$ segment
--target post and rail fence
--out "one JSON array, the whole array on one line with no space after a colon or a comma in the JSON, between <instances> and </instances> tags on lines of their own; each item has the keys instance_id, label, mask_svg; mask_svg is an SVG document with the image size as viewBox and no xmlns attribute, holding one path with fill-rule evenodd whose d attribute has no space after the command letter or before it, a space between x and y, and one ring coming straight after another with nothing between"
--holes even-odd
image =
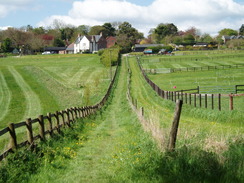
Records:
<instances>
[{"instance_id":1,"label":"post and rail fence","mask_svg":"<svg viewBox=\"0 0 244 183\"><path fill-rule=\"evenodd\" d=\"M209 108L213 110L217 108L220 112L223 108L227 108L230 110L234 110L233 97L236 97L243 96L244 94L237 94L237 93L241 91L244 91L244 85L236 85L235 88L235 92L236 94L220 94L221 93L213 94L204 94L200 93L200 91L199 87L198 87L194 89L181 90L177 91L167 91L162 89L151 80L149 78L146 73L146 71L142 68L139 57L137 57L137 62L140 70L143 76L146 81L159 96L165 99L175 102L178 100L176 99L181 99L184 103L189 104L195 107L205 108ZM193 93L185 93L185 91L197 91Z\"/></svg>"},{"instance_id":2,"label":"post and rail fence","mask_svg":"<svg viewBox=\"0 0 244 183\"><path fill-rule=\"evenodd\" d=\"M0 154L0 161L4 159L10 152L14 152L17 149L28 145L32 148L34 146L36 141L39 140L43 141L48 137L46 136L52 137L55 131L58 133L60 133L61 128L67 127L71 127L72 123L73 123L78 119L85 118L93 114L97 111L101 109L106 103L111 93L118 71L118 67L119 63L118 62L115 73L112 80L106 93L100 102L95 105L89 106L77 107L73 107L65 110L59 111L54 112L56 113L47 113L47 115L40 115L36 118L32 119L27 117L26 121L21 122L17 123L10 123L8 127L6 127L0 131L0 137L9 134L9 137L5 137L4 139L9 141L8 147L4 149L2 154ZM21 128L25 127L27 132L25 136L23 141L19 142L18 136L17 129ZM35 124L35 128L33 127Z\"/></svg>"}]
</instances>

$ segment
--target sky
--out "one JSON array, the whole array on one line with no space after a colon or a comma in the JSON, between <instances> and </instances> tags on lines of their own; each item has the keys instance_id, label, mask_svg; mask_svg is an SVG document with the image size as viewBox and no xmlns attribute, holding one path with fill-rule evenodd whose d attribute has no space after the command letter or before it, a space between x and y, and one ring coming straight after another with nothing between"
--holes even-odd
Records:
<instances>
[{"instance_id":1,"label":"sky","mask_svg":"<svg viewBox=\"0 0 244 183\"><path fill-rule=\"evenodd\" d=\"M63 23L77 26L80 25L88 25L92 26L97 25L102 25L107 22L122 22L127 21L146 36L151 28L156 28L159 23L172 23L178 27L178 29L184 31L192 27L197 28L201 34L207 33L211 35L217 35L220 30L227 28L238 30L244 22L244 0L0 0L0 29L5 29L9 26L18 28L24 26L30 25L34 27L38 27L40 26L47 27L53 25L54 20L58 20Z\"/></svg>"}]
</instances>

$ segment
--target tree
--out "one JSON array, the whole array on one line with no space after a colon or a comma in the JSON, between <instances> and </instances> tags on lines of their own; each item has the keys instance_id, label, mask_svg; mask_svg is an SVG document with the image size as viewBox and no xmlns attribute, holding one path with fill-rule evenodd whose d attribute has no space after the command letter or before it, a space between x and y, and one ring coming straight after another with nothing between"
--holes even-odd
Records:
<instances>
[{"instance_id":1,"label":"tree","mask_svg":"<svg viewBox=\"0 0 244 183\"><path fill-rule=\"evenodd\" d=\"M123 51L122 49L123 52L127 52L131 50L132 45L134 45L138 39L142 39L143 38L143 34L138 32L131 24L127 22L123 22L120 26L119 24L117 35L117 44L122 47Z\"/></svg>"},{"instance_id":2,"label":"tree","mask_svg":"<svg viewBox=\"0 0 244 183\"><path fill-rule=\"evenodd\" d=\"M153 34L155 34L155 40L156 38L155 42L157 43L159 43L167 36L173 36L177 35L178 29L173 23L168 24L164 24L162 23L160 24L154 29Z\"/></svg>"},{"instance_id":3,"label":"tree","mask_svg":"<svg viewBox=\"0 0 244 183\"><path fill-rule=\"evenodd\" d=\"M181 44L188 45L193 45L195 43L195 39L193 35L192 34L188 34L184 36L183 39L183 43Z\"/></svg>"},{"instance_id":4,"label":"tree","mask_svg":"<svg viewBox=\"0 0 244 183\"><path fill-rule=\"evenodd\" d=\"M7 39L3 40L3 42L1 46L1 48L3 51L4 52L11 52L13 50L12 43L12 42L10 38L5 38Z\"/></svg>"},{"instance_id":5,"label":"tree","mask_svg":"<svg viewBox=\"0 0 244 183\"><path fill-rule=\"evenodd\" d=\"M64 40L70 40L73 36L75 31L74 28L68 27L63 28L59 29L61 34L61 39Z\"/></svg>"},{"instance_id":6,"label":"tree","mask_svg":"<svg viewBox=\"0 0 244 183\"><path fill-rule=\"evenodd\" d=\"M65 45L64 41L59 38L55 38L54 41L53 45L56 47L64 47Z\"/></svg>"},{"instance_id":7,"label":"tree","mask_svg":"<svg viewBox=\"0 0 244 183\"><path fill-rule=\"evenodd\" d=\"M230 36L234 35L237 36L238 35L238 31L232 29L226 28L224 30L223 28L220 32L219 30L219 36L224 36L222 35Z\"/></svg>"},{"instance_id":8,"label":"tree","mask_svg":"<svg viewBox=\"0 0 244 183\"><path fill-rule=\"evenodd\" d=\"M239 30L239 34L242 35L244 35L244 25L243 23Z\"/></svg>"},{"instance_id":9,"label":"tree","mask_svg":"<svg viewBox=\"0 0 244 183\"><path fill-rule=\"evenodd\" d=\"M32 31L34 34L39 35L45 34L46 30L45 31L44 27L36 27L38 28L34 28Z\"/></svg>"},{"instance_id":10,"label":"tree","mask_svg":"<svg viewBox=\"0 0 244 183\"><path fill-rule=\"evenodd\" d=\"M200 39L201 42L205 42L210 43L214 41L213 38L208 34L206 33L202 35Z\"/></svg>"},{"instance_id":11,"label":"tree","mask_svg":"<svg viewBox=\"0 0 244 183\"><path fill-rule=\"evenodd\" d=\"M84 35L88 35L89 31L90 31L91 27L87 25L82 25L78 26L76 30L79 34Z\"/></svg>"},{"instance_id":12,"label":"tree","mask_svg":"<svg viewBox=\"0 0 244 183\"><path fill-rule=\"evenodd\" d=\"M105 37L110 36L115 36L115 32L116 30L112 25L111 23L104 23L103 26L105 29L103 33L103 34Z\"/></svg>"},{"instance_id":13,"label":"tree","mask_svg":"<svg viewBox=\"0 0 244 183\"><path fill-rule=\"evenodd\" d=\"M96 26L92 26L88 34L91 35L98 35L102 32L106 30L103 26L99 25L94 25Z\"/></svg>"}]
</instances>

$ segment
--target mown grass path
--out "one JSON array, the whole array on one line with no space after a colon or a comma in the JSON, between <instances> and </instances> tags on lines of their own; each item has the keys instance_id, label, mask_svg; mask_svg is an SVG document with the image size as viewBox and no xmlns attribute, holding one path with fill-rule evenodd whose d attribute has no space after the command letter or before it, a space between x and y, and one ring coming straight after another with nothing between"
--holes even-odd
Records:
<instances>
[{"instance_id":1,"label":"mown grass path","mask_svg":"<svg viewBox=\"0 0 244 183\"><path fill-rule=\"evenodd\" d=\"M155 157L159 156L159 152L155 145L141 127L141 125L136 116L132 111L126 99L127 81L127 71L125 66L123 63L120 71L118 81L111 100L102 114L96 116L95 120L90 119L85 124L85 129L91 127L87 132L81 132L79 142L80 146L77 151L74 158L70 161L66 161L63 168L56 168L53 166L44 167L41 171L41 173L32 177L31 182L122 182L133 182L138 181L143 182L147 182L155 178L155 173L152 177L150 175L154 168L149 168L157 158Z\"/></svg>"},{"instance_id":2,"label":"mown grass path","mask_svg":"<svg viewBox=\"0 0 244 183\"><path fill-rule=\"evenodd\" d=\"M8 108L11 100L11 92L8 87L5 79L1 71L0 73L0 109L1 113L0 118L0 122L5 117L8 112Z\"/></svg>"},{"instance_id":3,"label":"mown grass path","mask_svg":"<svg viewBox=\"0 0 244 183\"><path fill-rule=\"evenodd\" d=\"M22 77L14 67L9 67L9 70L13 75L16 81L20 87L24 94L26 99L26 111L24 115L25 116L29 116L27 117L33 116L37 116L42 113L41 112L42 110L40 100L38 96L35 92L33 92L31 88L25 81Z\"/></svg>"}]
</instances>

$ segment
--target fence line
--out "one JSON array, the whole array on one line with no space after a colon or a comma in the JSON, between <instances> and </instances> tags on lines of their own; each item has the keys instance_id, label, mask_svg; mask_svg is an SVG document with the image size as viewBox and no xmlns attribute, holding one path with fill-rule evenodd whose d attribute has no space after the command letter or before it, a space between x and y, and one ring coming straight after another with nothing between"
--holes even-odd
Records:
<instances>
[{"instance_id":1,"label":"fence line","mask_svg":"<svg viewBox=\"0 0 244 183\"><path fill-rule=\"evenodd\" d=\"M137 99L134 99L131 95L131 76L132 74L130 69L128 65L127 64L128 69L127 86L127 99L133 110L134 110L143 126L147 131L149 130L154 138L158 141L158 144L160 148L162 151L166 148L166 150L171 151L173 151L175 148L176 141L177 137L177 133L180 120L181 111L183 102L181 101L183 100L177 100L176 105L176 107L171 129L168 139L167 147L164 147L165 142L164 144L163 142L165 141L164 135L166 134L163 134L159 127L157 127L151 123L145 118L144 113L145 110L144 107L140 107L139 108Z\"/></svg>"},{"instance_id":2,"label":"fence line","mask_svg":"<svg viewBox=\"0 0 244 183\"><path fill-rule=\"evenodd\" d=\"M244 64L235 64L231 65L222 65L210 66L194 67L190 67L174 68L165 68L149 69L143 69L145 72L153 74L162 73L167 73L184 72L191 72L202 71L217 70L221 70L221 69L223 70L227 68L243 68L244 66Z\"/></svg>"},{"instance_id":3,"label":"fence line","mask_svg":"<svg viewBox=\"0 0 244 183\"><path fill-rule=\"evenodd\" d=\"M32 119L27 117L26 121L21 122L17 123L10 123L8 127L6 127L0 131L0 137L8 133L10 134L9 141L9 146L0 156L0 161L6 157L10 152L14 152L16 148L17 149L27 145L34 147L34 142L40 139L41 141L45 140L47 136L52 137L55 131L60 134L60 129L66 127L70 127L76 120L81 118L85 118L93 114L104 106L110 95L118 72L119 63L118 62L115 73L107 91L105 95L100 102L95 105L91 106L75 107L69 108L61 111L57 111L54 113L47 113L47 115L40 115L36 118ZM18 135L15 130L22 127L26 127L27 131L26 140L22 141L23 142L18 142ZM33 128L33 124L38 124L39 132L35 136L35 131Z\"/></svg>"},{"instance_id":4,"label":"fence line","mask_svg":"<svg viewBox=\"0 0 244 183\"><path fill-rule=\"evenodd\" d=\"M234 109L233 101L233 97L241 96L243 95L233 95L219 94L221 93L215 94L200 94L198 89L198 93L185 93L182 91L167 91L163 90L158 86L151 80L148 77L146 73L142 68L139 57L137 57L137 62L140 70L143 76L146 81L159 96L165 99L170 100L174 102L176 102L177 99L181 99L184 103L189 104L195 107L206 108L211 108L212 110L217 109L220 111L223 109L223 103L222 98L227 97L228 97L227 101L229 104L229 109L232 110ZM242 86L244 85L240 85L240 87ZM238 91L242 91L241 89Z\"/></svg>"}]
</instances>

